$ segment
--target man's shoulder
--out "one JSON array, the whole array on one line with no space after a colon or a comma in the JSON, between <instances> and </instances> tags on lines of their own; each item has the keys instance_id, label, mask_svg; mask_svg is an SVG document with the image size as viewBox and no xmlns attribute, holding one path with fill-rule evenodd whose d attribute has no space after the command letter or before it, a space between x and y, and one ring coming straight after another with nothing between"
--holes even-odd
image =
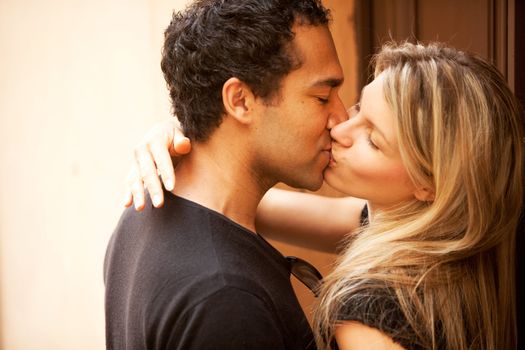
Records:
<instances>
[{"instance_id":1,"label":"man's shoulder","mask_svg":"<svg viewBox=\"0 0 525 350\"><path fill-rule=\"evenodd\" d=\"M152 205L150 197L146 195L145 205L143 211L139 212L131 208L125 209L116 227L115 232L125 231L126 232L139 232L142 234L145 232L174 232L178 233L193 232L190 238L195 238L195 233L211 233L215 232L219 233L226 231L231 234L248 233L252 233L227 217L215 211L200 204L178 196L165 191L165 205L160 208L156 208ZM181 237L175 236L174 240ZM162 237L163 240L168 237Z\"/></svg>"},{"instance_id":2,"label":"man's shoulder","mask_svg":"<svg viewBox=\"0 0 525 350\"><path fill-rule=\"evenodd\" d=\"M139 212L132 208L125 209L120 218L109 243L108 250L116 250L128 256L142 255L152 254L156 256L176 251L189 254L173 254L173 259L186 259L194 253L193 249L199 249L198 245L206 245L206 238L213 229L209 226L207 218L208 214L205 209L197 206L189 205L189 202L175 196L167 197L165 205L160 208L154 208L148 195L143 211ZM199 254L203 253L202 249Z\"/></svg>"},{"instance_id":3,"label":"man's shoulder","mask_svg":"<svg viewBox=\"0 0 525 350\"><path fill-rule=\"evenodd\" d=\"M148 324L144 330L157 339L180 339L176 343L182 348L201 348L201 344L195 344L195 339L221 339L224 343L252 345L258 342L246 342L250 339L258 339L263 348L280 348L282 339L308 334L309 329L291 288L286 260L259 237L212 213L207 213L192 205L175 207L168 203L163 209L146 209L141 214L129 209L122 217L123 227L117 228L116 237L107 251L111 251L106 270L107 282L106 287L107 307L111 308L110 315L126 314L131 328L139 329ZM184 218L193 224L181 225L181 213L191 218ZM272 334L275 341L266 339L265 335ZM232 339L237 333L240 338L237 343ZM249 337L240 335L251 331Z\"/></svg>"},{"instance_id":4,"label":"man's shoulder","mask_svg":"<svg viewBox=\"0 0 525 350\"><path fill-rule=\"evenodd\" d=\"M286 282L289 276L281 256L260 242L260 238L236 225L230 221L191 202L172 196L163 208L158 209L146 207L143 212L138 213L129 208L125 210L109 244L106 256L105 268L106 278L112 273L125 288L140 282L144 290L153 289L160 285L182 292L191 286L209 283L220 287L229 285L241 288L248 285L255 289L262 286L260 282L271 274L280 274Z\"/></svg>"}]
</instances>

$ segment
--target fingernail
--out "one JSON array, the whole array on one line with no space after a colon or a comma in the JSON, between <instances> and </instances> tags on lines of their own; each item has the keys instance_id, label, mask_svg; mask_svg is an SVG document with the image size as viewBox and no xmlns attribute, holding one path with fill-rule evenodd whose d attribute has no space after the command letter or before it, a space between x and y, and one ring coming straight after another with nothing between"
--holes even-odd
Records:
<instances>
[{"instance_id":1,"label":"fingernail","mask_svg":"<svg viewBox=\"0 0 525 350\"><path fill-rule=\"evenodd\" d=\"M134 202L134 206L136 210L140 210L142 207L142 201L135 200Z\"/></svg>"},{"instance_id":2,"label":"fingernail","mask_svg":"<svg viewBox=\"0 0 525 350\"><path fill-rule=\"evenodd\" d=\"M167 179L165 182L165 186L168 191L172 191L174 187L174 183L172 179Z\"/></svg>"},{"instance_id":3,"label":"fingernail","mask_svg":"<svg viewBox=\"0 0 525 350\"><path fill-rule=\"evenodd\" d=\"M152 200L154 205L155 206L156 206L160 205L161 201L161 199L160 195L154 195Z\"/></svg>"},{"instance_id":4,"label":"fingernail","mask_svg":"<svg viewBox=\"0 0 525 350\"><path fill-rule=\"evenodd\" d=\"M129 207L131 204L131 200L129 195L127 195L123 198L122 202L125 207Z\"/></svg>"}]
</instances>

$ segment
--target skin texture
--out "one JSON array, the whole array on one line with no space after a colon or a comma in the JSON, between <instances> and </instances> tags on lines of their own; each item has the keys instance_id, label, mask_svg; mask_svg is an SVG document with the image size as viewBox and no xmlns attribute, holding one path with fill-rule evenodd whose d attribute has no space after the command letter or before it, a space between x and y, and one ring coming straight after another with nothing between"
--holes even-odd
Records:
<instances>
[{"instance_id":1,"label":"skin texture","mask_svg":"<svg viewBox=\"0 0 525 350\"><path fill-rule=\"evenodd\" d=\"M352 197L328 197L307 193L283 190L272 188L264 197L257 209L256 223L257 231L267 238L310 249L335 254L341 247L341 239L351 233L360 226L361 211L366 204L364 200Z\"/></svg>"},{"instance_id":2,"label":"skin texture","mask_svg":"<svg viewBox=\"0 0 525 350\"><path fill-rule=\"evenodd\" d=\"M403 350L404 348L398 344L394 343L392 339L376 329L367 326L357 322L346 322L337 326L335 334L337 343L340 350L359 350L363 349L372 350Z\"/></svg>"},{"instance_id":3,"label":"skin texture","mask_svg":"<svg viewBox=\"0 0 525 350\"><path fill-rule=\"evenodd\" d=\"M253 127L256 131L250 142L259 152L251 157L258 160L252 166L260 175L261 180L268 183L284 182L294 187L316 190L321 186L323 179L322 172L329 162L331 144L330 129L348 118L345 108L338 94L339 88L343 81L343 74L330 32L326 26L304 26L296 25L293 29L296 34L293 45L301 60L302 64L299 69L294 70L281 81L279 96L271 104L258 98L249 108L248 112L264 116L255 121ZM185 154L189 151L188 140L181 135L176 122L165 122L152 130L135 149L135 164L127 179L130 190L126 195L124 202L127 207L134 203L137 210L144 208L144 187L148 188L155 206L160 207L163 203L161 184L157 175L157 168L166 188L171 191L174 187L175 179L171 157Z\"/></svg>"},{"instance_id":4,"label":"skin texture","mask_svg":"<svg viewBox=\"0 0 525 350\"><path fill-rule=\"evenodd\" d=\"M123 203L127 208L133 204L138 212L143 210L145 201L144 198L144 189L148 187L154 206L158 208L162 206L164 202L162 184L169 191L173 191L175 184L174 165L177 164L180 157L190 152L191 148L190 140L182 134L179 122L174 118L156 124L152 129L148 131L143 140L135 146L134 153L134 161L130 170L126 178L127 190L124 196ZM172 161L172 156L175 161Z\"/></svg>"},{"instance_id":5,"label":"skin texture","mask_svg":"<svg viewBox=\"0 0 525 350\"><path fill-rule=\"evenodd\" d=\"M397 141L396 126L393 113L385 101L382 90L383 86L383 78L381 75L364 88L359 106L353 112L348 120L338 125L331 130L331 135L333 139L332 150L332 159L324 174L326 182L336 189L350 196L367 199L370 211L380 208L385 209L415 196L416 190L408 175L402 162Z\"/></svg>"},{"instance_id":6,"label":"skin texture","mask_svg":"<svg viewBox=\"0 0 525 350\"><path fill-rule=\"evenodd\" d=\"M285 77L281 83L280 97L275 104L261 104L263 118L255 125L256 130L254 142L259 153L255 156L261 160L254 165L260 173L276 182L280 181L294 187L316 190L323 184L323 172L329 161L331 144L330 129L347 118L346 110L338 94L339 88L343 81L343 74L331 35L326 26L294 26L296 35L293 44L302 61L302 66Z\"/></svg>"},{"instance_id":7,"label":"skin texture","mask_svg":"<svg viewBox=\"0 0 525 350\"><path fill-rule=\"evenodd\" d=\"M265 193L279 181L290 186L315 190L322 185L324 168L329 164L331 143L330 129L347 117L346 111L338 95L338 89L344 78L330 32L326 26L296 25L292 28L295 34L292 50L299 56L302 64L282 79L278 97L272 102L257 96L246 83L234 77L227 80L222 87L222 99L225 113L221 124L206 141L194 142L192 152L182 159L176 170L178 183L173 192L182 197L189 199L225 215L242 226L254 231L257 206Z\"/></svg>"}]
</instances>

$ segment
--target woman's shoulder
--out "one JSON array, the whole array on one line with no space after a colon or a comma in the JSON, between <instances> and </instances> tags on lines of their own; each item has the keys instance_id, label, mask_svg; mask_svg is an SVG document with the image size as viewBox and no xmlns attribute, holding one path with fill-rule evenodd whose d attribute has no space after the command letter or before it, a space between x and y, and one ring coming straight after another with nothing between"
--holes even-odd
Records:
<instances>
[{"instance_id":1,"label":"woman's shoulder","mask_svg":"<svg viewBox=\"0 0 525 350\"><path fill-rule=\"evenodd\" d=\"M388 335L377 329L355 321L350 321L348 322L343 322L337 325L335 331L335 335L339 350L369 349L372 350L402 350L406 348L397 343Z\"/></svg>"},{"instance_id":2,"label":"woman's shoulder","mask_svg":"<svg viewBox=\"0 0 525 350\"><path fill-rule=\"evenodd\" d=\"M394 290L386 288L371 288L363 289L355 293L344 302L344 306L340 311L338 315L338 320L343 327L342 329L352 333L362 331L371 336L378 335L382 335L392 340L402 348L413 349L421 349L423 348L418 339L416 331L411 327L400 306Z\"/></svg>"}]
</instances>

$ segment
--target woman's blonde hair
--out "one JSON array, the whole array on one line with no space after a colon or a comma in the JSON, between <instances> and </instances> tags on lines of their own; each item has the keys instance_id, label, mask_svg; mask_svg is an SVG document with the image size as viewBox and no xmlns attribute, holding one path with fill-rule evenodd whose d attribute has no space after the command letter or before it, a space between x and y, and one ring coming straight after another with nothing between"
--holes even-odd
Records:
<instances>
[{"instance_id":1,"label":"woman's blonde hair","mask_svg":"<svg viewBox=\"0 0 525 350\"><path fill-rule=\"evenodd\" d=\"M314 319L317 341L321 349L330 348L338 322L344 321L349 306L368 302L365 296L387 292L399 306L408 325L416 335L415 339L405 339L426 349L511 349L516 347L515 280L515 236L523 201L523 127L518 102L496 69L478 57L437 44L425 45L405 43L385 45L375 57L375 76L384 75L384 96L397 120L397 137L403 162L416 187L426 189L434 198L427 202L414 200L374 214L371 224L350 237L345 251L332 274L326 278L321 289L321 298ZM380 322L389 310L378 310L375 316ZM394 332L390 336L399 340L404 334Z\"/></svg>"}]
</instances>

